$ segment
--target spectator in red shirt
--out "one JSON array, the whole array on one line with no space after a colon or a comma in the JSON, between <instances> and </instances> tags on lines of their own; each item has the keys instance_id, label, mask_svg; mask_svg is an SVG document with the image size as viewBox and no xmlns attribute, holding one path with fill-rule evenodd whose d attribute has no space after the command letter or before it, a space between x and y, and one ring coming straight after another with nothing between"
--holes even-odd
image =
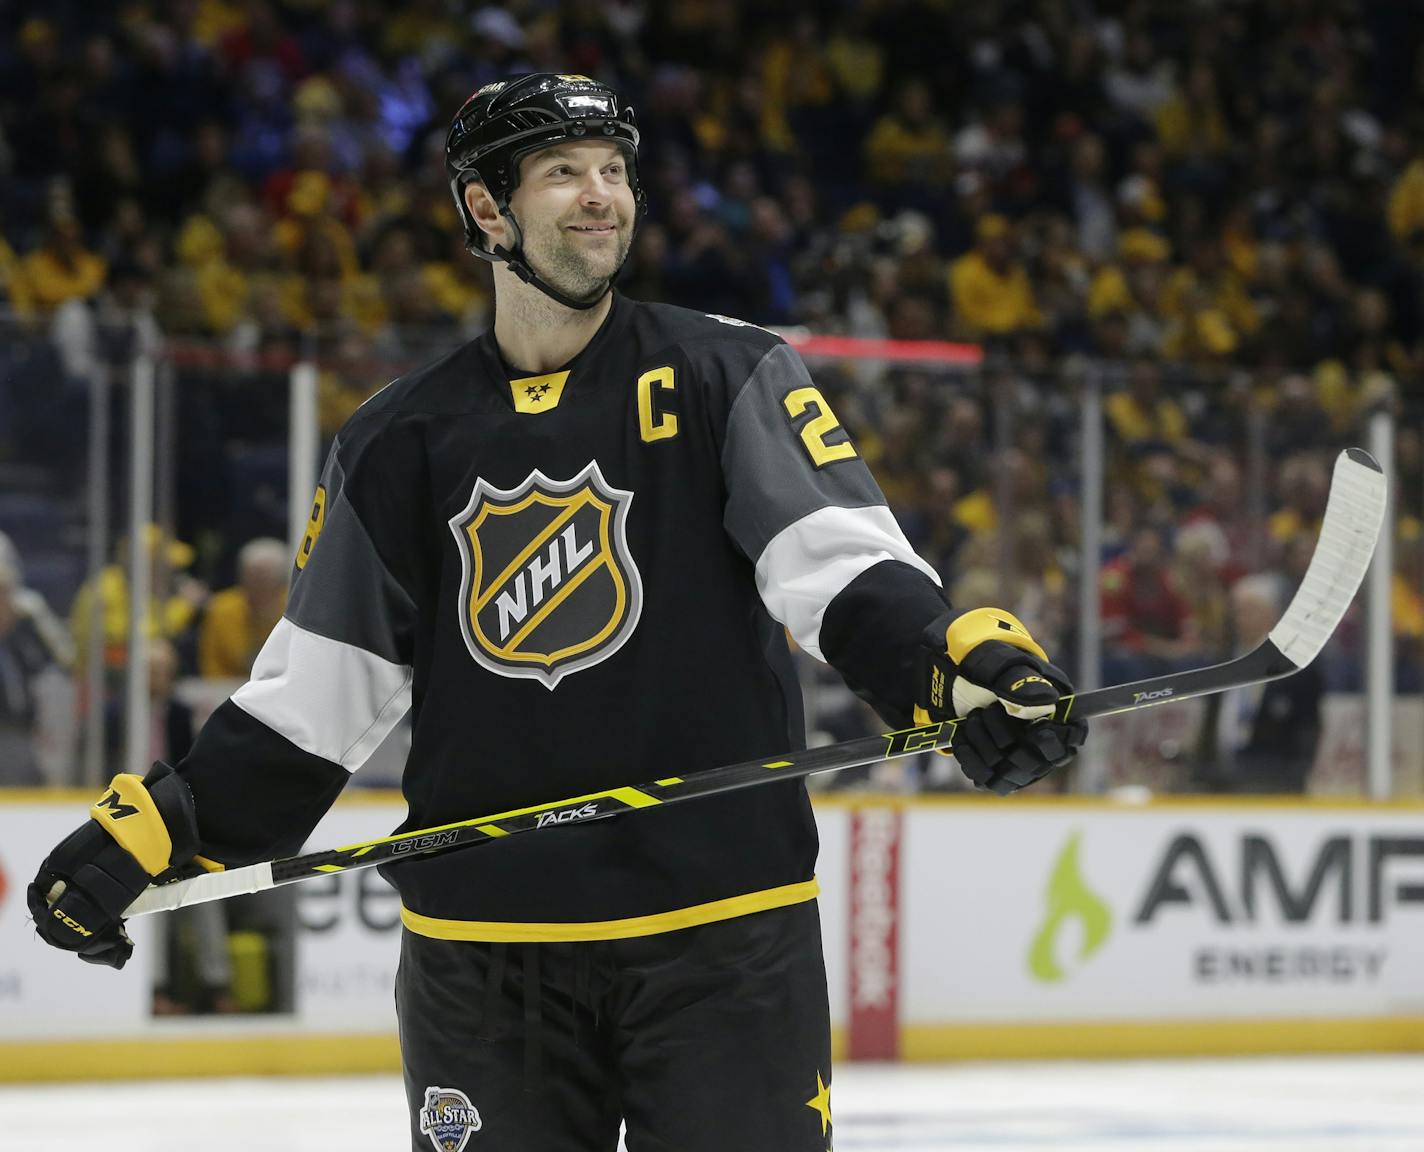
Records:
<instances>
[{"instance_id":1,"label":"spectator in red shirt","mask_svg":"<svg viewBox=\"0 0 1424 1152\"><path fill-rule=\"evenodd\" d=\"M1155 528L1143 528L1134 533L1128 552L1104 566L1101 576L1101 621L1104 644L1104 678L1110 684L1164 674L1194 661L1199 648L1198 628L1188 603L1175 582L1162 534Z\"/></svg>"},{"instance_id":2,"label":"spectator in red shirt","mask_svg":"<svg viewBox=\"0 0 1424 1152\"><path fill-rule=\"evenodd\" d=\"M268 0L249 0L246 26L225 36L220 44L220 56L229 69L249 85L261 84L273 77L279 78L282 88L288 90L308 72L304 57L298 40L284 29Z\"/></svg>"},{"instance_id":3,"label":"spectator in red shirt","mask_svg":"<svg viewBox=\"0 0 1424 1152\"><path fill-rule=\"evenodd\" d=\"M1205 477L1200 489L1201 501L1186 517L1184 523L1191 524L1202 522L1213 524L1222 532L1229 546L1229 554L1220 571L1221 578L1229 586L1246 574L1252 546L1250 525L1240 469L1229 453L1214 451L1209 460Z\"/></svg>"}]
</instances>

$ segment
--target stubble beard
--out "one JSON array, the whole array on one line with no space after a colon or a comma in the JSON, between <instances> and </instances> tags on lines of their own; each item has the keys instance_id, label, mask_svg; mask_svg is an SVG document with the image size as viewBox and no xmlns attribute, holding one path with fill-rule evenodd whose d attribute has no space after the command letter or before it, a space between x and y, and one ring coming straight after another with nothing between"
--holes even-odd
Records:
<instances>
[{"instance_id":1,"label":"stubble beard","mask_svg":"<svg viewBox=\"0 0 1424 1152\"><path fill-rule=\"evenodd\" d=\"M602 296L626 259L631 246L632 229L624 219L615 217L616 242L613 248L581 249L579 240L562 225L552 225L539 229L537 235L526 235L524 247L530 263L540 278L565 295L578 301L595 301Z\"/></svg>"}]
</instances>

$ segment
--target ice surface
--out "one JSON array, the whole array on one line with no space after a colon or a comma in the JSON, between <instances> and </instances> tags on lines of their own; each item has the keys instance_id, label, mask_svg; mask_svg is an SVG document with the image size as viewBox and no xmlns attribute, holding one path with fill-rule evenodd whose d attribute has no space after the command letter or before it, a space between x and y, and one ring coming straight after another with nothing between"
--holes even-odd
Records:
<instances>
[{"instance_id":1,"label":"ice surface","mask_svg":"<svg viewBox=\"0 0 1424 1152\"><path fill-rule=\"evenodd\" d=\"M836 1152L1016 1152L1421 1152L1424 1148L1424 1056L905 1066L842 1065L837 1071L832 1095ZM59 1147L94 1147L114 1152L405 1152L407 1139L403 1092L394 1076L337 1079L207 1080L0 1087L0 1147L6 1152L46 1152ZM465 1152L481 1152L475 1135Z\"/></svg>"}]
</instances>

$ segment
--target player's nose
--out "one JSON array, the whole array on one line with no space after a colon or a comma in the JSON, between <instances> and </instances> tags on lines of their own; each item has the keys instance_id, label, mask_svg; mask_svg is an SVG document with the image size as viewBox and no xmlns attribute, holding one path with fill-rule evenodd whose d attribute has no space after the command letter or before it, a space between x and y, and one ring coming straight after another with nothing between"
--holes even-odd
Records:
<instances>
[{"instance_id":1,"label":"player's nose","mask_svg":"<svg viewBox=\"0 0 1424 1152\"><path fill-rule=\"evenodd\" d=\"M612 202L612 186L601 171L592 168L586 175L580 191L580 203L590 206L608 204Z\"/></svg>"}]
</instances>

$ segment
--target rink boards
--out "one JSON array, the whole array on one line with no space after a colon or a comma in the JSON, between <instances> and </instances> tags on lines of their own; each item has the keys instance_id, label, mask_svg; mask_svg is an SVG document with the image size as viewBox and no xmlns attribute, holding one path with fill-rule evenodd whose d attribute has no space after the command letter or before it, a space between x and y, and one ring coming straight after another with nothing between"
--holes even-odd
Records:
<instances>
[{"instance_id":1,"label":"rink boards","mask_svg":"<svg viewBox=\"0 0 1424 1152\"><path fill-rule=\"evenodd\" d=\"M820 799L822 915L837 1051L843 1058L930 1059L1293 1051L1424 1050L1424 805L1289 801L1159 801L1133 805L1052 797L887 800L857 796ZM397 1066L391 989L397 954L399 904L393 892L370 869L296 885L296 1010L290 1017L152 1019L151 917L132 921L136 956L121 973L92 968L41 946L28 925L22 889L42 853L81 819L88 796L32 795L0 799L0 1079L62 1079L81 1076L373 1070ZM313 848L386 834L405 814L397 796L366 794L338 804L312 837Z\"/></svg>"}]
</instances>

